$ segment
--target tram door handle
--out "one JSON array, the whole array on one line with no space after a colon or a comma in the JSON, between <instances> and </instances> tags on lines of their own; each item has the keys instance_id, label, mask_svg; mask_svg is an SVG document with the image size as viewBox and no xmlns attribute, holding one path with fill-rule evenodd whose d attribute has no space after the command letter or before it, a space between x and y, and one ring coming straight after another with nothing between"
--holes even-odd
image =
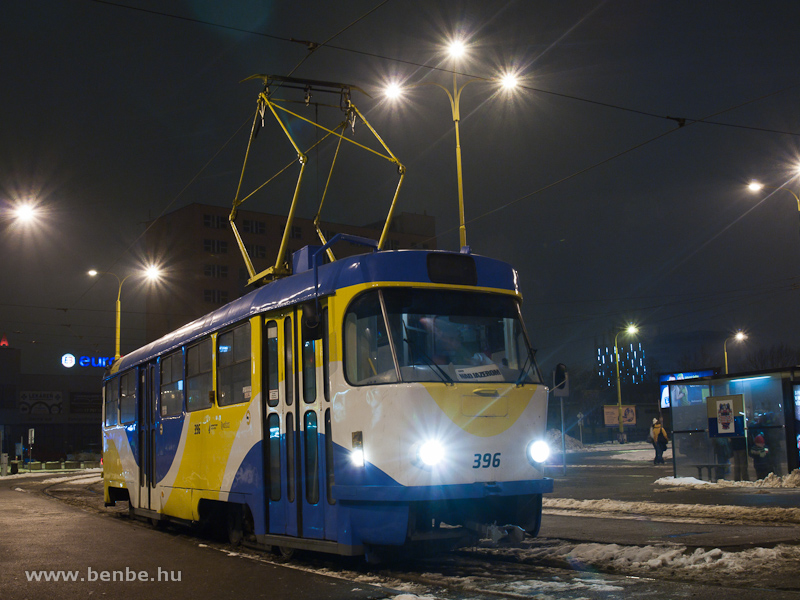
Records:
<instances>
[{"instance_id":1,"label":"tram door handle","mask_svg":"<svg viewBox=\"0 0 800 600\"><path fill-rule=\"evenodd\" d=\"M499 392L497 389L485 388L479 388L471 390L474 395L486 397L499 397Z\"/></svg>"}]
</instances>

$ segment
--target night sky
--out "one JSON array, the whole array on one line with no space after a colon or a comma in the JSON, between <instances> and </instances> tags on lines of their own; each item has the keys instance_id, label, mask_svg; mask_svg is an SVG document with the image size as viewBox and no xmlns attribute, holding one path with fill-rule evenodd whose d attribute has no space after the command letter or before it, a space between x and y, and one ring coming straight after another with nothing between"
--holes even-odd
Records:
<instances>
[{"instance_id":1,"label":"night sky","mask_svg":"<svg viewBox=\"0 0 800 600\"><path fill-rule=\"evenodd\" d=\"M445 93L431 86L415 87L399 102L386 101L380 90L387 81L452 83L453 61L443 53L443 42L457 34L466 38L470 56L456 65L460 80L497 75L498 69L519 69L524 87L510 95L487 83L470 83L460 100L467 238L473 252L509 261L519 270L527 325L544 371L561 361L574 368L593 365L595 341L633 320L640 325L645 349L672 348L653 368L671 370L681 354L702 351L698 343L669 344L701 331L720 343L704 349L721 366L723 339L741 328L750 335L745 347L728 345L732 369L751 351L779 343L800 346L800 230L796 200L784 190L750 193L745 186L752 178L799 192L800 138L800 3L788 1L496 1L354 0L348 2L3 0L0 27L2 125L0 129L0 253L0 333L23 352L23 370L30 373L64 372L58 361L63 352L113 354L116 280L88 278L90 268L127 275L144 261L140 237L148 220L192 202L229 206L234 198L260 83L242 80L257 72L347 83L361 87L371 95L352 98L408 170L397 210L435 214L439 248L458 249L454 127ZM324 220L362 225L384 219L398 176L388 164L351 155L323 212ZM132 278L123 286L123 354L144 343L143 284ZM26 229L8 219L7 208L28 197L43 211L38 223ZM285 164L295 155L275 128L263 131L258 142L275 149L264 161ZM286 214L291 197L279 183L277 191L242 208ZM311 170L312 191L304 196L298 216L312 218L317 208L313 193L325 175ZM322 45L313 51L291 38ZM366 139L366 128L357 125L357 139ZM318 115L331 126L340 118Z\"/></svg>"}]
</instances>

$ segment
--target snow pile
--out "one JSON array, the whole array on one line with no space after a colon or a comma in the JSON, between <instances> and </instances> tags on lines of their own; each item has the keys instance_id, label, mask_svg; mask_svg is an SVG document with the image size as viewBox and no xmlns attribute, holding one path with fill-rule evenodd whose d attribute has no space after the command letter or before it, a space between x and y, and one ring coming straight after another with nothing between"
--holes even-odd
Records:
<instances>
[{"instance_id":1,"label":"snow pile","mask_svg":"<svg viewBox=\"0 0 800 600\"><path fill-rule=\"evenodd\" d=\"M680 487L688 487L694 489L704 488L711 489L715 487L736 487L759 488L800 488L800 469L796 469L786 476L777 476L771 472L766 478L755 481L733 481L721 479L715 483L699 480L693 477L684 477L680 478L668 477L661 478L653 482L657 485Z\"/></svg>"},{"instance_id":2,"label":"snow pile","mask_svg":"<svg viewBox=\"0 0 800 600\"><path fill-rule=\"evenodd\" d=\"M546 439L553 453L560 451L562 447L562 437L560 429L549 429L546 433ZM567 451L581 451L587 448L579 440L568 435L564 435L564 439Z\"/></svg>"}]
</instances>

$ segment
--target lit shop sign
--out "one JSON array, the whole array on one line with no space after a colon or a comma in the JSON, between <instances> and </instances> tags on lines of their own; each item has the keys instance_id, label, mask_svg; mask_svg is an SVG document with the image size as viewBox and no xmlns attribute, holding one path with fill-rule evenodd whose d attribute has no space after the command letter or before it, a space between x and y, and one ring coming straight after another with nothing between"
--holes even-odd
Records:
<instances>
[{"instance_id":1,"label":"lit shop sign","mask_svg":"<svg viewBox=\"0 0 800 600\"><path fill-rule=\"evenodd\" d=\"M68 352L61 357L61 364L67 368L72 368L76 366L83 367L95 367L108 368L113 362L115 357L93 356L82 356L78 357Z\"/></svg>"}]
</instances>

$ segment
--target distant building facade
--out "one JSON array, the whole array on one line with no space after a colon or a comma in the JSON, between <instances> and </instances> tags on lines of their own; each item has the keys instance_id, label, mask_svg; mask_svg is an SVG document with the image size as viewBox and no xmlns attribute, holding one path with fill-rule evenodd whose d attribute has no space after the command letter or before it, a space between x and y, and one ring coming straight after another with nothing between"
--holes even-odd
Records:
<instances>
[{"instance_id":1,"label":"distant building facade","mask_svg":"<svg viewBox=\"0 0 800 600\"><path fill-rule=\"evenodd\" d=\"M62 375L25 374L21 372L21 350L7 345L0 345L0 430L3 440L2 449L13 461L20 444L25 448L24 459L29 457L28 447L29 430L34 429L33 460L61 460L71 454L88 453L101 454L101 414L102 404L101 387L102 367L76 364Z\"/></svg>"},{"instance_id":2,"label":"distant building facade","mask_svg":"<svg viewBox=\"0 0 800 600\"><path fill-rule=\"evenodd\" d=\"M229 222L230 208L195 203L167 214L148 224L145 241L147 255L164 267L166 273L163 285L149 287L146 302L146 338L149 342L239 297L253 288L246 287L249 275ZM286 224L286 217L261 212L238 210L236 224L257 273L274 265ZM400 213L394 217L388 234L386 248L391 250L409 248L435 249L435 220L433 216L408 213ZM291 255L306 245L322 245L312 220L295 218L290 233L287 260L291 265ZM374 239L379 239L383 223L359 227L321 221L320 228L327 241L339 232ZM368 248L341 241L332 249L337 257L363 254Z\"/></svg>"}]
</instances>

